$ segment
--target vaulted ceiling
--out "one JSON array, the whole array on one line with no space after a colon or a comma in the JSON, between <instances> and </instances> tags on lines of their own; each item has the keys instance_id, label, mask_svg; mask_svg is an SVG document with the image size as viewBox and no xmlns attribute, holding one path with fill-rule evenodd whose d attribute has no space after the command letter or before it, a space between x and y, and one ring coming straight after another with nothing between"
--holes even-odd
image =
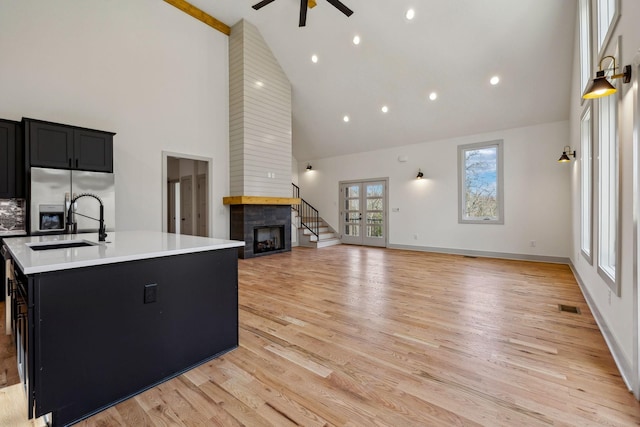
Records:
<instances>
[{"instance_id":1,"label":"vaulted ceiling","mask_svg":"<svg viewBox=\"0 0 640 427\"><path fill-rule=\"evenodd\" d=\"M570 0L341 0L355 12L348 18L325 0L317 0L317 6L308 11L306 27L298 27L300 0L277 0L257 11L250 7L259 0L190 0L192 4L230 26L243 18L256 25L290 80L293 94L293 152L299 161L431 141L568 119L577 1ZM412 7L416 17L409 21L404 14ZM497 75L501 81L494 86L488 80ZM354 45L353 37L360 36L360 44ZM433 91L438 95L433 101L428 98ZM311 55L318 55L317 63L312 62ZM386 105L389 112L380 111Z\"/></svg>"}]
</instances>

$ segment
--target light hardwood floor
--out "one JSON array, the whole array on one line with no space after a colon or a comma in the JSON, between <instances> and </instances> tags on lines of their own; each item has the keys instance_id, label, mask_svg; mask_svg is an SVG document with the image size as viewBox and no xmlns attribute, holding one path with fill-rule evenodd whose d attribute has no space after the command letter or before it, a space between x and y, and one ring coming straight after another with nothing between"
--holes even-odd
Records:
<instances>
[{"instance_id":1,"label":"light hardwood floor","mask_svg":"<svg viewBox=\"0 0 640 427\"><path fill-rule=\"evenodd\" d=\"M296 248L289 253L239 261L240 348L79 423L83 426L294 426L559 426L640 426L640 404L629 394L569 268L562 265L478 258L341 245L319 250ZM560 312L557 304L579 307L581 314Z\"/></svg>"}]
</instances>

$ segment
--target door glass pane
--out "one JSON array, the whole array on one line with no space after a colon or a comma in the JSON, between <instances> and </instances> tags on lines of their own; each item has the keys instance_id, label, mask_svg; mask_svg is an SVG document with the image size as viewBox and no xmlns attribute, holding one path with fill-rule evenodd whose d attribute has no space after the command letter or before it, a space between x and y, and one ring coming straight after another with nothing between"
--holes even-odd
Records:
<instances>
[{"instance_id":1,"label":"door glass pane","mask_svg":"<svg viewBox=\"0 0 640 427\"><path fill-rule=\"evenodd\" d=\"M345 221L348 222L356 222L360 220L360 214L357 212L349 212L345 214Z\"/></svg>"},{"instance_id":2,"label":"door glass pane","mask_svg":"<svg viewBox=\"0 0 640 427\"><path fill-rule=\"evenodd\" d=\"M383 185L381 184L376 184L374 185L367 185L366 188L366 196L369 197L382 197L383 195Z\"/></svg>"},{"instance_id":3,"label":"door glass pane","mask_svg":"<svg viewBox=\"0 0 640 427\"><path fill-rule=\"evenodd\" d=\"M367 237L382 238L383 236L382 229L382 225L369 225L371 226L367 226Z\"/></svg>"},{"instance_id":4,"label":"door glass pane","mask_svg":"<svg viewBox=\"0 0 640 427\"><path fill-rule=\"evenodd\" d=\"M360 227L357 225L346 225L345 228L345 235L350 236L357 237L360 235L359 231Z\"/></svg>"},{"instance_id":5,"label":"door glass pane","mask_svg":"<svg viewBox=\"0 0 640 427\"><path fill-rule=\"evenodd\" d=\"M347 186L345 189L345 197L359 197L359 185L353 185L351 186Z\"/></svg>"},{"instance_id":6,"label":"door glass pane","mask_svg":"<svg viewBox=\"0 0 640 427\"><path fill-rule=\"evenodd\" d=\"M359 199L348 199L350 200L345 200L345 209L348 210L359 210L360 206Z\"/></svg>"},{"instance_id":7,"label":"door glass pane","mask_svg":"<svg viewBox=\"0 0 640 427\"><path fill-rule=\"evenodd\" d=\"M369 198L371 199L367 199L366 204L367 202L367 210L371 211L373 210L382 211L383 205L383 199L381 198Z\"/></svg>"},{"instance_id":8,"label":"door glass pane","mask_svg":"<svg viewBox=\"0 0 640 427\"><path fill-rule=\"evenodd\" d=\"M382 222L383 217L382 216L382 212L368 212L366 216L367 220L367 224L381 224Z\"/></svg>"}]
</instances>

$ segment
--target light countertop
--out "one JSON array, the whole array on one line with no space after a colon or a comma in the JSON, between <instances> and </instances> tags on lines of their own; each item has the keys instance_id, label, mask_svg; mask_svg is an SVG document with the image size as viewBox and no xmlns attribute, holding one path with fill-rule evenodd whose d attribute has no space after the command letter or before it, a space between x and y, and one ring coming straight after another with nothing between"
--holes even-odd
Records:
<instances>
[{"instance_id":1,"label":"light countertop","mask_svg":"<svg viewBox=\"0 0 640 427\"><path fill-rule=\"evenodd\" d=\"M20 269L26 274L32 274L115 263L175 255L224 249L244 246L244 242L240 241L228 240L150 231L123 231L121 232L109 232L105 242L98 242L98 233L84 233L69 235L33 236L5 238L4 242ZM29 246L61 243L70 241L84 241L94 244L90 246L35 251Z\"/></svg>"}]
</instances>

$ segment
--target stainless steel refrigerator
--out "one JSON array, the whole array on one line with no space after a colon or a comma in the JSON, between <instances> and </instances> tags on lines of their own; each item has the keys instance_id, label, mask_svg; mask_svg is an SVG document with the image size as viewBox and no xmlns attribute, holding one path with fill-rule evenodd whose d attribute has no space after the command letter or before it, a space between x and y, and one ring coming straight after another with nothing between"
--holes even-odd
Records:
<instances>
[{"instance_id":1,"label":"stainless steel refrigerator","mask_svg":"<svg viewBox=\"0 0 640 427\"><path fill-rule=\"evenodd\" d=\"M39 234L60 233L64 231L66 219L70 201L77 195L88 193L98 196L102 201L104 208L104 220L107 231L113 231L115 227L115 178L113 173L93 172L44 168L30 168L30 234ZM92 197L82 197L76 201L74 209L78 232L97 232L99 227L99 202Z\"/></svg>"}]
</instances>

